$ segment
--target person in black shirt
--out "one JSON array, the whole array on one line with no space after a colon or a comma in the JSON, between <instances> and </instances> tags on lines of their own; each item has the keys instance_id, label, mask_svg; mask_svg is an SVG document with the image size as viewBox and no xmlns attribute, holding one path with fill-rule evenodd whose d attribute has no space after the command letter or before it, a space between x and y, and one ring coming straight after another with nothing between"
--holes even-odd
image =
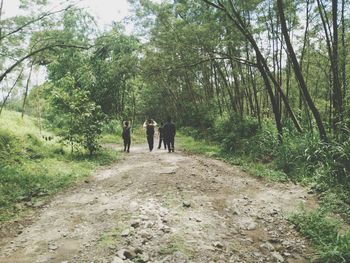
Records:
<instances>
[{"instance_id":1,"label":"person in black shirt","mask_svg":"<svg viewBox=\"0 0 350 263\"><path fill-rule=\"evenodd\" d=\"M124 143L124 151L129 152L131 143L131 127L129 125L129 121L124 121L123 126L123 130L122 135Z\"/></svg>"},{"instance_id":2,"label":"person in black shirt","mask_svg":"<svg viewBox=\"0 0 350 263\"><path fill-rule=\"evenodd\" d=\"M167 121L163 127L164 136L167 146L169 154L170 152L174 152L174 140L176 133L176 128L174 122L173 124L170 117L168 117Z\"/></svg>"},{"instance_id":3,"label":"person in black shirt","mask_svg":"<svg viewBox=\"0 0 350 263\"><path fill-rule=\"evenodd\" d=\"M162 141L164 145L164 149L166 149L166 141L165 141L163 129L164 129L163 126L163 122L161 122L160 127L158 129L159 138L159 142L158 149L160 149L162 144Z\"/></svg>"},{"instance_id":4,"label":"person in black shirt","mask_svg":"<svg viewBox=\"0 0 350 263\"><path fill-rule=\"evenodd\" d=\"M150 152L151 150L152 152L154 145L154 139L155 127L157 124L153 119L149 119L144 122L143 127L147 128L146 129L147 140Z\"/></svg>"}]
</instances>

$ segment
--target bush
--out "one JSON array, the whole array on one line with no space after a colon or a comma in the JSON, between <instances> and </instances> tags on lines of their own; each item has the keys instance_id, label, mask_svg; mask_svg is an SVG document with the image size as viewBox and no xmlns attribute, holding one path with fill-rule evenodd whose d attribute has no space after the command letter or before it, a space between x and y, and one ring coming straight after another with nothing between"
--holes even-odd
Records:
<instances>
[{"instance_id":1,"label":"bush","mask_svg":"<svg viewBox=\"0 0 350 263\"><path fill-rule=\"evenodd\" d=\"M102 133L104 134L108 134L121 135L122 133L122 126L120 121L118 120L109 120L103 125L102 129Z\"/></svg>"},{"instance_id":2,"label":"bush","mask_svg":"<svg viewBox=\"0 0 350 263\"><path fill-rule=\"evenodd\" d=\"M256 135L259 130L259 126L257 120L251 117L241 118L237 116L225 116L217 119L214 123L214 127L211 131L211 137L215 140L221 142L224 149L229 152L246 152L245 145L246 147L247 143L252 137Z\"/></svg>"}]
</instances>

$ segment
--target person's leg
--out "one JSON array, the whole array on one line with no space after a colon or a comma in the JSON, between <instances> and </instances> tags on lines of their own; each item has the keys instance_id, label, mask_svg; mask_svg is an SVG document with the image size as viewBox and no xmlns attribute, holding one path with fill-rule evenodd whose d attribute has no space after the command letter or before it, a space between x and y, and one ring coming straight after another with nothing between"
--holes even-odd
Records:
<instances>
[{"instance_id":1,"label":"person's leg","mask_svg":"<svg viewBox=\"0 0 350 263\"><path fill-rule=\"evenodd\" d=\"M171 152L171 148L170 144L171 142L170 138L166 138L166 143L168 151L169 152Z\"/></svg>"},{"instance_id":2,"label":"person's leg","mask_svg":"<svg viewBox=\"0 0 350 263\"><path fill-rule=\"evenodd\" d=\"M164 149L167 149L166 142L165 138L163 139Z\"/></svg>"},{"instance_id":3,"label":"person's leg","mask_svg":"<svg viewBox=\"0 0 350 263\"><path fill-rule=\"evenodd\" d=\"M151 150L151 137L149 136L147 136L147 140L149 148L150 152Z\"/></svg>"},{"instance_id":4,"label":"person's leg","mask_svg":"<svg viewBox=\"0 0 350 263\"><path fill-rule=\"evenodd\" d=\"M127 152L129 152L130 151L131 139L129 136L127 143Z\"/></svg>"},{"instance_id":5,"label":"person's leg","mask_svg":"<svg viewBox=\"0 0 350 263\"><path fill-rule=\"evenodd\" d=\"M150 143L150 151L152 151L154 146L154 138L152 135L150 138L151 145Z\"/></svg>"},{"instance_id":6,"label":"person's leg","mask_svg":"<svg viewBox=\"0 0 350 263\"><path fill-rule=\"evenodd\" d=\"M174 137L172 137L171 140L171 149L173 153L174 151Z\"/></svg>"},{"instance_id":7,"label":"person's leg","mask_svg":"<svg viewBox=\"0 0 350 263\"><path fill-rule=\"evenodd\" d=\"M127 142L125 137L124 139L123 137L124 147L124 151L126 151Z\"/></svg>"},{"instance_id":8,"label":"person's leg","mask_svg":"<svg viewBox=\"0 0 350 263\"><path fill-rule=\"evenodd\" d=\"M159 136L159 140L158 149L160 149L161 148L162 140L161 136L160 138Z\"/></svg>"}]
</instances>

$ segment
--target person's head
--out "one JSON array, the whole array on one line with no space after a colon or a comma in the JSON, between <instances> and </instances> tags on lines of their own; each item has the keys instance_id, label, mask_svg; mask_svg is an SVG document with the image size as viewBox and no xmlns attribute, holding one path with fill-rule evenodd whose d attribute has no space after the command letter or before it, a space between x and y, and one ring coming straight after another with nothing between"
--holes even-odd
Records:
<instances>
[{"instance_id":1,"label":"person's head","mask_svg":"<svg viewBox=\"0 0 350 263\"><path fill-rule=\"evenodd\" d=\"M129 126L129 122L127 121L125 121L124 124L125 126Z\"/></svg>"},{"instance_id":2,"label":"person's head","mask_svg":"<svg viewBox=\"0 0 350 263\"><path fill-rule=\"evenodd\" d=\"M169 115L167 118L167 122L171 122L171 117Z\"/></svg>"},{"instance_id":3,"label":"person's head","mask_svg":"<svg viewBox=\"0 0 350 263\"><path fill-rule=\"evenodd\" d=\"M147 122L149 124L150 124L154 121L152 119L148 119Z\"/></svg>"},{"instance_id":4,"label":"person's head","mask_svg":"<svg viewBox=\"0 0 350 263\"><path fill-rule=\"evenodd\" d=\"M163 122L161 122L160 125L163 126Z\"/></svg>"}]
</instances>

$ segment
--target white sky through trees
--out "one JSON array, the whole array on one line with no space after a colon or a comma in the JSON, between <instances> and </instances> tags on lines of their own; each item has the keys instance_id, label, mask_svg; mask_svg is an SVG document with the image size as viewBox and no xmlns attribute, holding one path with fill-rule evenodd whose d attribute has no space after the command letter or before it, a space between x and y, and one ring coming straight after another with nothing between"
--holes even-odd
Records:
<instances>
[{"instance_id":1,"label":"white sky through trees","mask_svg":"<svg viewBox=\"0 0 350 263\"><path fill-rule=\"evenodd\" d=\"M95 17L97 24L100 29L105 30L115 22L124 22L123 20L130 15L130 6L127 0L73 0L69 1L65 0L49 0L49 5L43 9L46 10L58 10L65 6L70 2L77 3L77 6L86 9L91 15ZM20 0L4 0L3 4L3 8L2 17L4 18L13 17L17 15L26 14L19 8ZM46 81L46 71L44 67L40 67L40 69L33 72L30 84L31 87L42 83ZM0 86L0 102L6 94L3 89L7 90L11 85L13 80L8 82L4 81ZM132 34L133 27L132 24L127 23L123 23L127 34Z\"/></svg>"},{"instance_id":2,"label":"white sky through trees","mask_svg":"<svg viewBox=\"0 0 350 263\"><path fill-rule=\"evenodd\" d=\"M81 0L75 2L78 2L77 6L82 7L88 11L92 15L96 18L98 25L102 28L109 25L114 21L120 22L126 17L130 14L129 9L129 5L127 0ZM4 17L9 17L14 16L19 13L19 0L4 0L4 8L3 6ZM50 6L64 6L61 4L66 1L58 0L50 0Z\"/></svg>"}]
</instances>

